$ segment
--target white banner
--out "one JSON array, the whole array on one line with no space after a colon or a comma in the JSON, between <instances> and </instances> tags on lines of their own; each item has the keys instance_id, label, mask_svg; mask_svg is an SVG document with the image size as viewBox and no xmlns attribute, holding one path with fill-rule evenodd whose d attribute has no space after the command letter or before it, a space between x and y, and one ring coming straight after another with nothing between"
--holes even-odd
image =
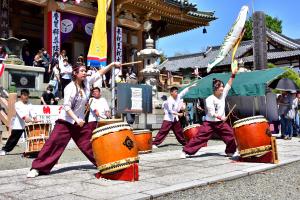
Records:
<instances>
[{"instance_id":1,"label":"white banner","mask_svg":"<svg viewBox=\"0 0 300 200\"><path fill-rule=\"evenodd\" d=\"M37 119L40 120L45 123L51 123L53 128L55 122L58 118L58 116L63 108L62 105L32 105L32 107L34 111L37 115Z\"/></svg>"},{"instance_id":2,"label":"white banner","mask_svg":"<svg viewBox=\"0 0 300 200\"><path fill-rule=\"evenodd\" d=\"M48 15L49 20L48 21L49 26L48 33L49 49L49 53L51 56L52 57L55 52L60 52L61 40L61 15L60 13L55 11L51 11Z\"/></svg>"},{"instance_id":3,"label":"white banner","mask_svg":"<svg viewBox=\"0 0 300 200\"><path fill-rule=\"evenodd\" d=\"M122 64L122 28L120 27L116 27L116 48L115 46L116 52L116 56L115 54L116 58L116 62L121 62Z\"/></svg>"}]
</instances>

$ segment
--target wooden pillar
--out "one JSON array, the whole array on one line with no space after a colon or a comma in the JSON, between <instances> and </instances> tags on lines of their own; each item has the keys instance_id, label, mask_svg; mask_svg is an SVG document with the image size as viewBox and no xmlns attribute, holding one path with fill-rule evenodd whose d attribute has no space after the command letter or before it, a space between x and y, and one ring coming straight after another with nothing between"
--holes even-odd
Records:
<instances>
[{"instance_id":1,"label":"wooden pillar","mask_svg":"<svg viewBox=\"0 0 300 200\"><path fill-rule=\"evenodd\" d=\"M139 35L137 35L138 39L138 45L137 50L139 51L143 49L143 45L144 41L143 32L142 30L139 30L137 34ZM140 82L143 78L141 73L140 72L143 68L144 64L143 62L137 65L137 75L139 79Z\"/></svg>"}]
</instances>

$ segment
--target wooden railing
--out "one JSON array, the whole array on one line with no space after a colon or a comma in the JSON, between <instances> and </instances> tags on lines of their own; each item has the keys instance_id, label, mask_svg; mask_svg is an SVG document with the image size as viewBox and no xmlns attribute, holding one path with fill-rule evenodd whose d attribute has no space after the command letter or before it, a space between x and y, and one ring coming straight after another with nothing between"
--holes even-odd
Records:
<instances>
[{"instance_id":1,"label":"wooden railing","mask_svg":"<svg viewBox=\"0 0 300 200\"><path fill-rule=\"evenodd\" d=\"M165 74L160 74L159 76L159 80L162 85L166 85L167 83L167 87L173 86L175 85L180 86L182 85L183 77L181 76L174 75L170 76L170 78L168 78L168 76Z\"/></svg>"}]
</instances>

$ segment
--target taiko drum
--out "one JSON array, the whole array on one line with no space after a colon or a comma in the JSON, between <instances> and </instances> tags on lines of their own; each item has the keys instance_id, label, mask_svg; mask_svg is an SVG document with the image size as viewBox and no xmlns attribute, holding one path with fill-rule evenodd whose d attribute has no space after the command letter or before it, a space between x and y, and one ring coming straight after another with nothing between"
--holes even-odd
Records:
<instances>
[{"instance_id":1,"label":"taiko drum","mask_svg":"<svg viewBox=\"0 0 300 200\"><path fill-rule=\"evenodd\" d=\"M195 137L198 133L199 131L199 127L202 125L198 124L194 124L189 126L188 126L184 128L183 133L184 137L187 143L188 142L189 142L191 138Z\"/></svg>"},{"instance_id":2,"label":"taiko drum","mask_svg":"<svg viewBox=\"0 0 300 200\"><path fill-rule=\"evenodd\" d=\"M98 123L98 127L101 127L107 125L118 123L122 122L124 121L120 118L115 118L117 119L100 119Z\"/></svg>"},{"instance_id":3,"label":"taiko drum","mask_svg":"<svg viewBox=\"0 0 300 200\"><path fill-rule=\"evenodd\" d=\"M31 124L26 124L25 128L26 138L26 153L35 152L39 152L42 148L45 143L45 142L49 137L51 130L51 124L47 123L29 123Z\"/></svg>"},{"instance_id":4,"label":"taiko drum","mask_svg":"<svg viewBox=\"0 0 300 200\"><path fill-rule=\"evenodd\" d=\"M237 144L239 152L241 157L247 157L261 155L266 153L272 149L271 144L271 134L269 130L269 126L268 121L263 117L265 116L252 116L254 117L250 117L242 119L237 121L233 124L234 134Z\"/></svg>"},{"instance_id":5,"label":"taiko drum","mask_svg":"<svg viewBox=\"0 0 300 200\"><path fill-rule=\"evenodd\" d=\"M152 132L149 130L135 130L133 131L135 139L135 140L137 144L139 154L140 153L148 153L152 152Z\"/></svg>"},{"instance_id":6,"label":"taiko drum","mask_svg":"<svg viewBox=\"0 0 300 200\"><path fill-rule=\"evenodd\" d=\"M97 167L102 174L106 174L124 169L128 167L132 164L138 162L138 150L132 129L127 123L116 123L114 124L106 125L101 127L94 130L91 141L92 141L92 147L94 155L97 165Z\"/></svg>"}]
</instances>

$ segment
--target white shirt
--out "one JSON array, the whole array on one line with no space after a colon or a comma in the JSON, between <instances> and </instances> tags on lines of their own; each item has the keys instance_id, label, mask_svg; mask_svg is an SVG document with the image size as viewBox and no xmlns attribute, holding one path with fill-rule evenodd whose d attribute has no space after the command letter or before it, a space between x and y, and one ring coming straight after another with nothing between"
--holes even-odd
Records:
<instances>
[{"instance_id":1,"label":"white shirt","mask_svg":"<svg viewBox=\"0 0 300 200\"><path fill-rule=\"evenodd\" d=\"M183 102L182 97L188 92L189 88L186 88L178 94L177 99L175 99L171 96L169 96L167 100L163 103L164 115L164 119L162 120L170 121L172 122L176 119L178 122L178 116L173 114L176 112L176 113L179 112Z\"/></svg>"},{"instance_id":2,"label":"white shirt","mask_svg":"<svg viewBox=\"0 0 300 200\"><path fill-rule=\"evenodd\" d=\"M25 104L21 101L19 101L15 103L16 117L15 115L12 119L12 129L17 130L25 129L25 122L23 118L27 116L31 117L31 118L36 116L36 114L32 108L32 104L29 103Z\"/></svg>"},{"instance_id":3,"label":"white shirt","mask_svg":"<svg viewBox=\"0 0 300 200\"><path fill-rule=\"evenodd\" d=\"M229 84L226 84L224 88L223 93L220 98L215 97L217 96L211 95L205 99L206 106L206 117L205 115L206 121L222 121L213 116L217 115L215 116L225 117L225 100L228 93L230 89L231 88Z\"/></svg>"},{"instance_id":4,"label":"white shirt","mask_svg":"<svg viewBox=\"0 0 300 200\"><path fill-rule=\"evenodd\" d=\"M66 79L71 79L72 77L72 66L68 64L69 65L64 65L64 64L61 66L60 67L61 72L60 73L62 74L61 78Z\"/></svg>"},{"instance_id":5,"label":"white shirt","mask_svg":"<svg viewBox=\"0 0 300 200\"><path fill-rule=\"evenodd\" d=\"M110 111L109 105L108 104L105 98L102 97L98 99L94 98L91 98L89 102L90 104L90 112L88 122L96 121L100 121L101 119L105 119L107 118L105 114L107 112L105 111ZM96 116L96 111L98 111L99 115L99 117Z\"/></svg>"},{"instance_id":6,"label":"white shirt","mask_svg":"<svg viewBox=\"0 0 300 200\"><path fill-rule=\"evenodd\" d=\"M84 81L85 88L83 94L82 92L82 97L81 94L76 90L78 90L75 85L74 81L71 82L65 87L64 92L64 99L63 108L58 118L69 122L72 124L76 123L73 119L67 112L68 111L72 109L75 115L80 119L84 119L85 106L89 98L90 94L90 84L92 84L96 81L101 78L100 74L99 73L95 73L92 75L87 77Z\"/></svg>"},{"instance_id":7,"label":"white shirt","mask_svg":"<svg viewBox=\"0 0 300 200\"><path fill-rule=\"evenodd\" d=\"M53 71L53 80L59 81L58 80L57 76L58 78L59 76L59 71L57 67L58 66L54 66Z\"/></svg>"}]
</instances>

